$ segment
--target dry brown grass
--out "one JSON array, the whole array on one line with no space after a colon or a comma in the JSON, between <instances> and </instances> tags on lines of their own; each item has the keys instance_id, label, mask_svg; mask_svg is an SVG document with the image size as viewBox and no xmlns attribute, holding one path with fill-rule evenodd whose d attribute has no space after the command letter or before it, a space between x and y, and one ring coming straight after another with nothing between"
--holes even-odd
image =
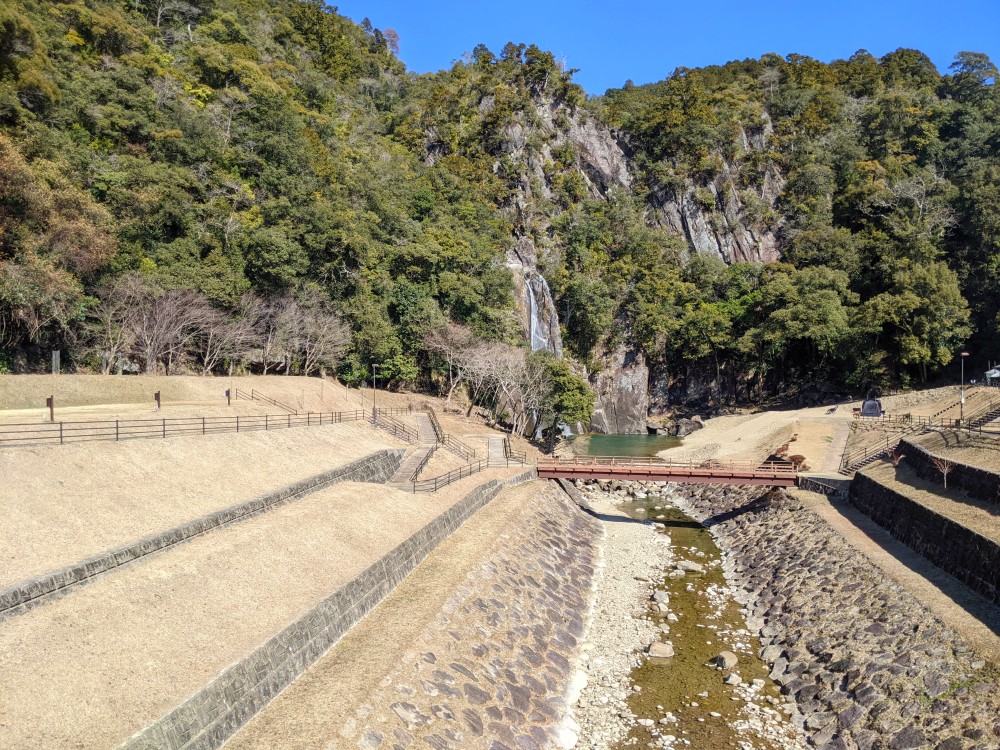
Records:
<instances>
[{"instance_id":1,"label":"dry brown grass","mask_svg":"<svg viewBox=\"0 0 1000 750\"><path fill-rule=\"evenodd\" d=\"M60 568L115 547L344 464L383 448L404 445L387 433L359 422L338 425L174 438L93 443L0 450L0 474L5 488L0 503L0 587Z\"/></svg>"},{"instance_id":2,"label":"dry brown grass","mask_svg":"<svg viewBox=\"0 0 1000 750\"><path fill-rule=\"evenodd\" d=\"M212 532L97 581L71 595L6 622L0 632L0 692L3 696L0 747L53 749L87 747L114 747L176 706L227 667L264 642L491 476L510 476L510 470L473 476L434 495L413 495L379 485L342 483L246 522Z\"/></svg>"},{"instance_id":3,"label":"dry brown grass","mask_svg":"<svg viewBox=\"0 0 1000 750\"><path fill-rule=\"evenodd\" d=\"M889 462L877 462L862 471L902 495L969 529L1000 544L1000 525L997 520L1000 515L1000 505L980 501L953 487L946 490L941 485L921 479L909 468L905 460L895 467Z\"/></svg>"},{"instance_id":4,"label":"dry brown grass","mask_svg":"<svg viewBox=\"0 0 1000 750\"><path fill-rule=\"evenodd\" d=\"M468 573L490 554L491 542L511 529L549 483L532 482L509 490L490 503L487 513L479 513L468 521L459 532L444 542L381 604L366 617L363 627L355 628L311 669L284 692L226 745L234 750L286 747L327 747L356 709L377 687L384 676L391 673L426 628L432 624L454 592L467 581Z\"/></svg>"}]
</instances>

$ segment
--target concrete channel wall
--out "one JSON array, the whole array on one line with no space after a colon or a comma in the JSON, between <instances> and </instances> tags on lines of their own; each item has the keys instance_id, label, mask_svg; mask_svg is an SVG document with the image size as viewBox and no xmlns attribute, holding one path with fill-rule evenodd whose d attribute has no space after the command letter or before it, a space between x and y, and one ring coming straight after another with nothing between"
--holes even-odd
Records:
<instances>
[{"instance_id":1,"label":"concrete channel wall","mask_svg":"<svg viewBox=\"0 0 1000 750\"><path fill-rule=\"evenodd\" d=\"M491 480L478 486L446 512L428 524L255 651L225 670L213 681L169 714L135 735L121 746L121 750L207 750L219 747L282 690L317 660L400 583L433 549L506 488L536 478L532 469L505 481Z\"/></svg>"},{"instance_id":2,"label":"concrete channel wall","mask_svg":"<svg viewBox=\"0 0 1000 750\"><path fill-rule=\"evenodd\" d=\"M0 592L0 622L62 595L108 571L184 541L192 537L227 524L255 516L291 499L320 490L337 483L347 481L383 483L391 477L401 462L405 453L402 448L379 451L340 467L318 474L256 497L251 500L195 519L180 526L152 535L63 569L27 580Z\"/></svg>"},{"instance_id":3,"label":"concrete channel wall","mask_svg":"<svg viewBox=\"0 0 1000 750\"><path fill-rule=\"evenodd\" d=\"M914 501L860 472L851 483L849 502L903 543L992 602L1000 604L1000 545Z\"/></svg>"}]
</instances>

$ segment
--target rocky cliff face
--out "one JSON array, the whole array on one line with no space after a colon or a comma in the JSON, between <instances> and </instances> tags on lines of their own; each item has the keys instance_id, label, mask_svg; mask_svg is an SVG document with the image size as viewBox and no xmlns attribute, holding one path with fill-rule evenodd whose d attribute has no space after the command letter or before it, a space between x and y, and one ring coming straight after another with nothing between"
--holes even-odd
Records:
<instances>
[{"instance_id":1,"label":"rocky cliff face","mask_svg":"<svg viewBox=\"0 0 1000 750\"><path fill-rule=\"evenodd\" d=\"M538 99L533 110L522 112L506 122L501 130L501 153L494 165L496 172L517 165L511 197L502 208L517 229L505 258L514 278L514 292L524 337L533 351L548 350L561 357L563 348L557 311L549 286L541 272L548 252L560 252L547 237L552 208L558 201L553 175L566 168L566 145L572 145L573 162L568 168L581 177L591 198L602 198L615 189L632 189L636 179L627 142L585 111L543 96ZM690 252L714 255L728 263L773 261L779 258L774 226L767 223L785 183L777 169L768 169L758 187L738 187L737 168L723 159L717 174L711 179L671 185L651 185L647 194L650 222L685 238ZM650 404L649 387L650 371L640 350L621 345L598 356L600 371L589 379L597 397L591 429L600 432L643 433ZM757 131L744 131L741 144L745 153L764 150L772 128L766 118ZM487 114L495 104L492 96L485 96L478 107L481 114ZM434 158L431 147L427 158Z\"/></svg>"},{"instance_id":2,"label":"rocky cliff face","mask_svg":"<svg viewBox=\"0 0 1000 750\"><path fill-rule=\"evenodd\" d=\"M591 431L605 433L624 433L645 434L649 403L648 386L649 370L642 352L623 344L603 355L600 360L606 364L605 368L589 378L597 397L590 427Z\"/></svg>"},{"instance_id":3,"label":"rocky cliff face","mask_svg":"<svg viewBox=\"0 0 1000 750\"><path fill-rule=\"evenodd\" d=\"M545 166L556 160L555 153L567 143L571 143L577 155L577 167L592 197L601 197L614 187L629 187L632 181L625 151L613 134L585 113L571 110L564 105L548 100L538 102L531 124L520 121L509 123L504 130L504 154L524 167L507 210L524 231L543 237L549 216L532 214L533 199L551 200L554 192ZM562 357L562 346L558 317L549 286L539 269L539 252L548 252L551 248L539 248L527 233L516 239L506 256L506 263L513 273L515 298L525 339L533 351L548 350ZM489 108L493 104L485 98L481 107Z\"/></svg>"},{"instance_id":4,"label":"rocky cliff face","mask_svg":"<svg viewBox=\"0 0 1000 750\"><path fill-rule=\"evenodd\" d=\"M767 216L773 212L776 202L784 187L784 179L775 167L768 167L760 187L737 190L738 179L733 165L723 159L721 169L713 179L698 183L688 180L681 187L653 186L649 198L655 223L684 237L691 251L717 257L729 264L740 262L771 262L780 259L775 233L777 226L768 223ZM765 120L759 130L752 132L742 131L743 153L766 150L768 137L773 133L770 120Z\"/></svg>"},{"instance_id":5,"label":"rocky cliff face","mask_svg":"<svg viewBox=\"0 0 1000 750\"><path fill-rule=\"evenodd\" d=\"M537 268L537 251L531 238L521 236L507 252L507 265L512 271L515 299L519 314L523 333L532 351L546 350L554 353L558 357L562 357L562 342L557 312L548 284Z\"/></svg>"}]
</instances>

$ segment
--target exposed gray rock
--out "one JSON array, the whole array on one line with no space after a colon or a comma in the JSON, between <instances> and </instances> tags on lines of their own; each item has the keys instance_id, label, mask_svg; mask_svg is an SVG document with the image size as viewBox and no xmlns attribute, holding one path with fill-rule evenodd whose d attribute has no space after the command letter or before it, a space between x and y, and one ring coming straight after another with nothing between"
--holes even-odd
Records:
<instances>
[{"instance_id":1,"label":"exposed gray rock","mask_svg":"<svg viewBox=\"0 0 1000 750\"><path fill-rule=\"evenodd\" d=\"M595 407L591 422L591 431L611 434L622 433L645 434L648 411L648 385L649 373L643 353L622 344L602 357L604 369L590 377L590 384L596 395Z\"/></svg>"},{"instance_id":2,"label":"exposed gray rock","mask_svg":"<svg viewBox=\"0 0 1000 750\"><path fill-rule=\"evenodd\" d=\"M736 654L727 650L719 653L714 659L715 666L725 669L732 669L736 667L739 661Z\"/></svg>"},{"instance_id":3,"label":"exposed gray rock","mask_svg":"<svg viewBox=\"0 0 1000 750\"><path fill-rule=\"evenodd\" d=\"M743 489L692 486L674 491L672 498L686 513L702 520L716 519L709 528L724 554L724 572L761 637L761 657L772 663L771 675L795 703L795 720L810 732L809 743L822 748L912 750L928 747L951 750L992 747L995 717L1000 715L1000 689L980 671L984 666L958 638L904 590L880 574L820 518L785 493Z\"/></svg>"},{"instance_id":4,"label":"exposed gray rock","mask_svg":"<svg viewBox=\"0 0 1000 750\"><path fill-rule=\"evenodd\" d=\"M538 269L537 251L533 242L529 237L520 237L507 253L507 266L511 269L514 283L514 294L524 336L533 351L542 350L550 351L558 357L562 357L562 342L558 317L550 290L546 281Z\"/></svg>"},{"instance_id":5,"label":"exposed gray rock","mask_svg":"<svg viewBox=\"0 0 1000 750\"><path fill-rule=\"evenodd\" d=\"M745 262L771 262L779 259L776 235L777 225L766 225L748 209L748 201L772 210L784 187L784 179L775 165L767 167L761 187L753 188L753 197L733 186L739 184L735 166L721 158L722 168L712 180L696 182L687 179L681 186L654 186L649 202L655 210L654 219L658 224L683 236L694 252L718 257L728 263ZM765 116L756 132L742 132L744 152L765 150L773 130L769 119Z\"/></svg>"}]
</instances>

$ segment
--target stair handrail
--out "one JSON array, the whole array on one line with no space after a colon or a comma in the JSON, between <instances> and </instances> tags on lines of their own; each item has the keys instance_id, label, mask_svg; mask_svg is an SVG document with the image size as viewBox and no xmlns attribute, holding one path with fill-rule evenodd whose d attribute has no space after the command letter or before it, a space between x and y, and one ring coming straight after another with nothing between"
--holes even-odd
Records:
<instances>
[{"instance_id":1,"label":"stair handrail","mask_svg":"<svg viewBox=\"0 0 1000 750\"><path fill-rule=\"evenodd\" d=\"M516 451L512 449L509 438L506 435L503 442L506 465L510 465L511 462L517 463L523 465L527 463L526 452Z\"/></svg>"},{"instance_id":2,"label":"stair handrail","mask_svg":"<svg viewBox=\"0 0 1000 750\"><path fill-rule=\"evenodd\" d=\"M438 447L435 445L428 448L425 455L421 461L409 477L408 481L412 482L416 482L419 475L425 467Z\"/></svg>"},{"instance_id":3,"label":"stair handrail","mask_svg":"<svg viewBox=\"0 0 1000 750\"><path fill-rule=\"evenodd\" d=\"M423 408L431 424L433 430L435 434L437 443L442 445L445 441L445 434L442 428L435 412L433 408L430 404L424 403Z\"/></svg>"},{"instance_id":4,"label":"stair handrail","mask_svg":"<svg viewBox=\"0 0 1000 750\"><path fill-rule=\"evenodd\" d=\"M389 431L406 441L414 444L419 443L419 435L415 429L405 424L391 416L379 410L373 422L374 426L381 427Z\"/></svg>"},{"instance_id":5,"label":"stair handrail","mask_svg":"<svg viewBox=\"0 0 1000 750\"><path fill-rule=\"evenodd\" d=\"M461 479L484 470L491 465L488 459L481 460L467 464L439 476L423 480L412 480L412 492L435 492L439 489Z\"/></svg>"},{"instance_id":6,"label":"stair handrail","mask_svg":"<svg viewBox=\"0 0 1000 750\"><path fill-rule=\"evenodd\" d=\"M459 439L449 434L445 434L443 444L447 448L466 460L473 461L477 459L478 455L477 451L470 446Z\"/></svg>"},{"instance_id":7,"label":"stair handrail","mask_svg":"<svg viewBox=\"0 0 1000 750\"><path fill-rule=\"evenodd\" d=\"M238 400L241 397L247 400L258 400L285 410L290 413L295 415L299 414L297 410L279 401L251 388L249 393L238 388L235 388L235 396Z\"/></svg>"}]
</instances>

